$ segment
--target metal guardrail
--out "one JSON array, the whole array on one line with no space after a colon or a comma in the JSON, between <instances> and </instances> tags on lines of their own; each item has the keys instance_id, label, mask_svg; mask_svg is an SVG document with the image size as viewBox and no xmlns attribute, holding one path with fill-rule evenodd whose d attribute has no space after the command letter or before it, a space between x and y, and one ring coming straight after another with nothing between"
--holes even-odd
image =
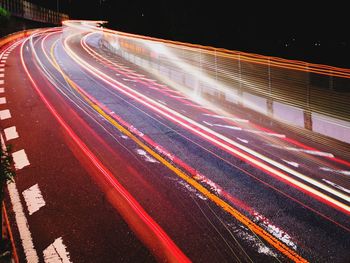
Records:
<instances>
[{"instance_id":1,"label":"metal guardrail","mask_svg":"<svg viewBox=\"0 0 350 263\"><path fill-rule=\"evenodd\" d=\"M23 18L28 19L34 21L53 24L59 25L63 21L69 19L68 14L61 13L45 8L23 0L0 0L0 6L7 10L14 16Z\"/></svg>"}]
</instances>

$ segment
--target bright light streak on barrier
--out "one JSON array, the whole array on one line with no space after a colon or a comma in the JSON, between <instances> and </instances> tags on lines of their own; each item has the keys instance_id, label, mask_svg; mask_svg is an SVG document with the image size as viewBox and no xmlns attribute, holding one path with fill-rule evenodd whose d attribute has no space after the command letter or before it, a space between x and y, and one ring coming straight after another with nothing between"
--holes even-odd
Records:
<instances>
[{"instance_id":1,"label":"bright light streak on barrier","mask_svg":"<svg viewBox=\"0 0 350 263\"><path fill-rule=\"evenodd\" d=\"M268 116L298 127L304 128L303 135L318 141L327 146L335 144L326 138L330 137L350 143L350 126L350 108L348 104L350 97L350 91L346 90L350 85L350 69L345 69L299 61L295 61L253 54L165 40L118 32L94 26L91 22L82 24L77 21L65 21L64 25L73 27L92 32L102 32L104 45L117 54L153 73L157 72L159 74L198 97L204 98L216 102L218 106L237 104L250 108ZM291 120L280 118L279 111L281 104L293 107L300 110L301 115L295 116L301 120L295 123ZM318 123L319 115L328 116L334 124L335 133L330 129L313 129L313 123ZM342 146L335 145L346 154L350 151ZM337 119L347 122L347 124L338 127ZM260 105L254 98L264 98ZM317 131L312 133L306 132L304 130Z\"/></svg>"},{"instance_id":2,"label":"bright light streak on barrier","mask_svg":"<svg viewBox=\"0 0 350 263\"><path fill-rule=\"evenodd\" d=\"M111 65L115 66L115 68L119 68L119 65L116 64L109 60L108 60L90 48L86 43L86 38L96 33L97 32L93 32L88 34L87 34L83 37L81 42L84 49L86 49L89 54L95 57L103 63L108 67ZM202 103L204 103L206 107L210 108L213 112L217 110L217 105L208 104L208 102L204 100L199 97L193 97L195 94L196 96L196 90L198 94L198 87L193 94L192 92L189 97L191 97L192 95L192 99L196 101L201 104ZM306 150L314 151L318 151L318 150L309 146L302 144L299 142L291 139L284 136L282 136L284 140L285 141L294 145L300 146ZM270 134L274 133L274 132L268 129L262 127L255 124L251 124L249 125L245 125L246 127L250 127L252 128L251 132L256 132L252 129L256 129L261 131L255 131L258 133L262 133L266 132ZM332 155L331 157L333 162L334 161L338 163L343 164L344 164L350 167L350 163L341 159L338 158ZM253 108L256 108L253 104L245 101L244 102L245 105L249 105ZM160 52L162 53L167 53L165 48L159 47L160 50L164 50ZM280 103L276 103L274 110L275 111L277 111L276 108L279 105L284 105ZM286 119L288 112L283 112L284 120ZM298 121L304 123L304 119L302 118ZM193 67L186 66L189 70L193 69ZM183 101L182 99L176 98L178 99L181 104ZM147 84L142 81L138 80L139 83ZM199 83L194 83L194 86L197 87ZM342 127L342 131L346 130L346 127ZM342 136L339 136L339 132L337 132L338 136L335 138L339 138ZM236 97L236 101L237 103L237 96L234 94L231 98L234 96ZM233 118L227 117L223 119L231 119ZM334 123L333 127L337 127L336 123ZM291 119L295 118L292 113ZM302 110L297 110L300 111L302 115L303 114ZM349 137L349 142L350 140L350 136L346 136L344 137ZM161 88L159 92L163 92ZM157 45L153 45L156 46L160 46L158 43ZM174 92L177 90L170 90ZM225 112L221 113L225 115ZM266 136L265 139L269 139ZM135 77L131 76L129 76L133 78ZM119 45L115 46L119 47ZM182 66L181 63L180 66ZM184 90L181 91L184 92ZM165 94L167 94L166 91ZM117 41L116 44L118 43ZM289 107L291 106L286 106Z\"/></svg>"}]
</instances>

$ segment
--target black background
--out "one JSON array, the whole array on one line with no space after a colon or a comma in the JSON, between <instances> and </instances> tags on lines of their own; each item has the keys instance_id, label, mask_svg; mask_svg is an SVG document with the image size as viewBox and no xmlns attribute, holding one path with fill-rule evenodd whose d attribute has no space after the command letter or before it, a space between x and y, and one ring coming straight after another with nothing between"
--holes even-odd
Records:
<instances>
[{"instance_id":1,"label":"black background","mask_svg":"<svg viewBox=\"0 0 350 263\"><path fill-rule=\"evenodd\" d=\"M179 0L168 1L116 0L59 0L60 10L69 13L72 18L95 19L101 19L109 21L108 27L121 31L174 40L262 54L350 68L350 12L345 2L341 5L333 1L304 2L292 1L266 2L260 1L234 1L212 0L207 1ZM55 1L37 1L57 8L57 0Z\"/></svg>"}]
</instances>

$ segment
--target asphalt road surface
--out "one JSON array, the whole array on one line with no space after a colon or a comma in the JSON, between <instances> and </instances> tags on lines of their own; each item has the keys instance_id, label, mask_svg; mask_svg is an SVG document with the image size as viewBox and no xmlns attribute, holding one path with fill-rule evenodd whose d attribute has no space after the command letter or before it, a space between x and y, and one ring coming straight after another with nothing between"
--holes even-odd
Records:
<instances>
[{"instance_id":1,"label":"asphalt road surface","mask_svg":"<svg viewBox=\"0 0 350 263\"><path fill-rule=\"evenodd\" d=\"M257 122L238 105L234 115L224 115L212 108L201 104L163 82L150 73L101 47L100 42L101 34L81 31L67 36L59 29L41 30L29 37L2 48L3 80L1 97L6 98L0 109L1 124L6 144L12 144L17 169L16 184L9 184L9 195L6 204L20 262L146 262L160 261L187 262L279 262L300 261L323 262L349 262L350 254L350 162L334 148L303 140L297 132L275 124L274 131Z\"/></svg>"}]
</instances>

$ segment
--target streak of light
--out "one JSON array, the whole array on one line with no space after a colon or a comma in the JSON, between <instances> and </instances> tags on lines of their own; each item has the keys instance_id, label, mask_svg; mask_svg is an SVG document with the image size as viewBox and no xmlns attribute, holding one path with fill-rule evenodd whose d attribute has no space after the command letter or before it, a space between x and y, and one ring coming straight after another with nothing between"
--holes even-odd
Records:
<instances>
[{"instance_id":1,"label":"streak of light","mask_svg":"<svg viewBox=\"0 0 350 263\"><path fill-rule=\"evenodd\" d=\"M282 135L281 134L280 138L287 142L298 146L311 151L320 152L320 151L314 148L310 147L292 139ZM260 132L255 131L255 129L264 131L267 133L265 133L261 132L260 135L268 135L275 134L275 132L252 123L249 124L254 128L254 129L250 129L251 131L252 132L257 134ZM333 156L329 157L330 155L328 156L321 156L324 157L332 158L332 163L336 162L350 167L350 163L346 161L339 158ZM100 58L105 59L108 63L108 60L104 58L96 52L89 48L87 44L85 44L86 38L88 36L94 33L91 33L86 35L83 39L82 43L84 47L90 50L89 54L90 53L92 52ZM154 45L159 49L164 51L161 52L166 53L167 53L167 51L165 47L160 45ZM320 162L320 160L316 160L315 157L311 159L317 162ZM226 117L225 120L229 121L231 117ZM209 115L214 115L211 113L206 113ZM322 159L321 162L325 163ZM307 158L310 160L311 158ZM204 108L201 109L205 110ZM269 138L266 139L270 140ZM171 91L173 90L168 90ZM193 106L195 105L190 105Z\"/></svg>"}]
</instances>

